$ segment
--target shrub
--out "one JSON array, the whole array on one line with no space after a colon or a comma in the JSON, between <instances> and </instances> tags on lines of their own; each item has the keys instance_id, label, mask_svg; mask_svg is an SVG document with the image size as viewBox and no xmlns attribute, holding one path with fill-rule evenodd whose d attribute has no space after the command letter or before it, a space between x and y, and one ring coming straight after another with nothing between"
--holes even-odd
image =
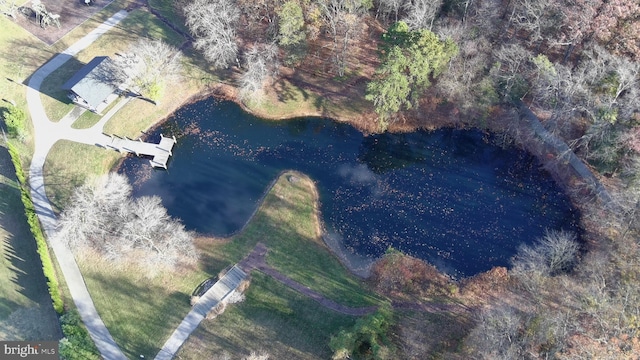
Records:
<instances>
[{"instance_id":1,"label":"shrub","mask_svg":"<svg viewBox=\"0 0 640 360\"><path fill-rule=\"evenodd\" d=\"M392 323L392 318L393 314L390 306L387 304L382 306L374 313L357 320L352 329L343 329L337 334L331 337L329 345L334 353L332 359L347 359L354 358L361 359L389 359L393 357L394 349L387 336L388 331Z\"/></svg>"},{"instance_id":2,"label":"shrub","mask_svg":"<svg viewBox=\"0 0 640 360\"><path fill-rule=\"evenodd\" d=\"M452 283L449 278L443 275L433 266L423 261L390 248L382 259L378 260L375 264L372 270L372 279L375 285L376 289L386 295L396 296L401 295L433 296L434 295L449 295L457 291L456 285Z\"/></svg>"},{"instance_id":3,"label":"shrub","mask_svg":"<svg viewBox=\"0 0 640 360\"><path fill-rule=\"evenodd\" d=\"M161 82L157 81L155 81L150 84L146 90L147 94L147 97L155 103L157 103L162 97L164 86Z\"/></svg>"},{"instance_id":4,"label":"shrub","mask_svg":"<svg viewBox=\"0 0 640 360\"><path fill-rule=\"evenodd\" d=\"M26 121L27 116L24 110L15 106L11 106L9 107L5 107L0 110L1 115L7 127L8 133L10 137L16 138L20 139L20 138L24 137Z\"/></svg>"},{"instance_id":5,"label":"shrub","mask_svg":"<svg viewBox=\"0 0 640 360\"><path fill-rule=\"evenodd\" d=\"M567 231L562 230L560 231L547 231L543 237L538 239L533 246L524 245L520 247L516 256L513 261L513 267L511 272L520 282L526 289L537 296L539 289L544 283L548 277L557 275L571 271L576 263L580 245L577 241L577 234Z\"/></svg>"},{"instance_id":6,"label":"shrub","mask_svg":"<svg viewBox=\"0 0 640 360\"><path fill-rule=\"evenodd\" d=\"M100 359L99 353L88 332L82 324L80 316L75 309L64 314L60 319L62 329L64 337L60 342L60 355L62 359L69 360L83 360Z\"/></svg>"}]
</instances>

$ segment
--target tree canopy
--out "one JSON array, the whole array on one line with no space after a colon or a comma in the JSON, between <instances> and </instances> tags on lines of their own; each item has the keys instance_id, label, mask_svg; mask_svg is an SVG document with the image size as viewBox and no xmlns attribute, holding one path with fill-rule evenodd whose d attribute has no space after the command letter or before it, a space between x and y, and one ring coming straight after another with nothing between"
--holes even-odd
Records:
<instances>
[{"instance_id":1,"label":"tree canopy","mask_svg":"<svg viewBox=\"0 0 640 360\"><path fill-rule=\"evenodd\" d=\"M235 1L225 0L215 1L203 0L197 0L186 5L184 9L186 20L186 24L196 39L194 47L202 52L206 59L214 66L218 68L225 68L232 64L237 59L238 47L236 39L236 24L240 16L240 11Z\"/></svg>"},{"instance_id":2,"label":"tree canopy","mask_svg":"<svg viewBox=\"0 0 640 360\"><path fill-rule=\"evenodd\" d=\"M278 13L279 17L279 43L283 46L291 46L296 45L305 40L305 32L303 31L304 23L303 9L298 2L292 0L292 1L285 2Z\"/></svg>"},{"instance_id":3,"label":"tree canopy","mask_svg":"<svg viewBox=\"0 0 640 360\"><path fill-rule=\"evenodd\" d=\"M368 84L366 99L373 102L380 119L380 127L385 128L391 115L403 109L411 109L422 94L431 84L430 79L439 75L453 56L457 55L458 47L452 40L440 40L437 35L426 29L411 32L407 24L401 21L391 26L384 35L380 47L381 64L376 71L374 79Z\"/></svg>"}]
</instances>

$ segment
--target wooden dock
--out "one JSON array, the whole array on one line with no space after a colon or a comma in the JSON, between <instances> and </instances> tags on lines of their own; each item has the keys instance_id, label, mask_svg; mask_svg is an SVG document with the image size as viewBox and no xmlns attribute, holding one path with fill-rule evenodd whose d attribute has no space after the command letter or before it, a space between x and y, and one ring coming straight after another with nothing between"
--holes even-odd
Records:
<instances>
[{"instance_id":1,"label":"wooden dock","mask_svg":"<svg viewBox=\"0 0 640 360\"><path fill-rule=\"evenodd\" d=\"M145 142L139 139L138 140L134 140L127 138L122 138L116 135L110 135L111 140L106 146L117 151L124 153L132 153L138 156L151 156L152 160L149 160L152 167L167 169L167 163L169 158L172 154L172 149L176 142L175 137L164 137L161 133L161 139L158 144Z\"/></svg>"}]
</instances>

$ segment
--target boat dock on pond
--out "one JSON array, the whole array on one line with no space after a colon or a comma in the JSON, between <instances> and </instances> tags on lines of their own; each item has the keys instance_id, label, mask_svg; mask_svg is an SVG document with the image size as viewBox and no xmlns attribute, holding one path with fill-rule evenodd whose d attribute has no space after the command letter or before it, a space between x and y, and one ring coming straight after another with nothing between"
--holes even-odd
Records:
<instances>
[{"instance_id":1,"label":"boat dock on pond","mask_svg":"<svg viewBox=\"0 0 640 360\"><path fill-rule=\"evenodd\" d=\"M154 143L144 142L140 139L134 140L127 138L122 138L116 135L109 135L111 139L109 143L105 144L108 148L113 149L122 153L132 153L138 156L149 156L153 157L150 161L151 166L157 168L162 168L167 169L167 163L169 158L172 154L172 149L176 142L175 137L165 137L161 134L161 139L159 143Z\"/></svg>"}]
</instances>

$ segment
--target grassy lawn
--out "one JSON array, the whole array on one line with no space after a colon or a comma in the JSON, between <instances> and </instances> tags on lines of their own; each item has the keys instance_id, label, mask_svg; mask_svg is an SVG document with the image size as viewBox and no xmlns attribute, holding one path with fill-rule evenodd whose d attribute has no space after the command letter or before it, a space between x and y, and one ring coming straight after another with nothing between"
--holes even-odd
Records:
<instances>
[{"instance_id":1,"label":"grassy lawn","mask_svg":"<svg viewBox=\"0 0 640 360\"><path fill-rule=\"evenodd\" d=\"M200 282L210 276L197 269L181 269L174 273L165 273L149 278L132 266L115 266L94 256L80 257L79 264L97 309L112 335L129 359L133 359L143 355L147 358L153 358L170 335L190 309L190 294Z\"/></svg>"},{"instance_id":2,"label":"grassy lawn","mask_svg":"<svg viewBox=\"0 0 640 360\"><path fill-rule=\"evenodd\" d=\"M85 65L74 57L61 66L45 79L41 87L41 97L42 103L48 118L53 122L57 122L69 112L73 109L74 105L67 96L67 92L60 87Z\"/></svg>"},{"instance_id":3,"label":"grassy lawn","mask_svg":"<svg viewBox=\"0 0 640 360\"><path fill-rule=\"evenodd\" d=\"M42 45L39 41L10 20L5 16L0 16L0 59L0 107L10 106L6 101L13 101L17 107L26 110L26 89L23 83L28 76L34 71L42 54L38 49ZM20 149L22 153L29 156L32 152L32 131L31 122L28 120L28 127L25 133L26 136L22 144L16 144Z\"/></svg>"},{"instance_id":4,"label":"grassy lawn","mask_svg":"<svg viewBox=\"0 0 640 360\"><path fill-rule=\"evenodd\" d=\"M195 331L177 354L178 359L222 359L223 354L229 354L231 359L240 359L253 351L257 352L266 351L271 359L327 359L331 357L331 351L328 345L331 334L337 333L341 328L353 326L357 317L343 315L324 308L314 301L301 295L276 281L260 273L254 273L244 302L238 304L230 305L224 313L213 320L204 320L200 327Z\"/></svg>"},{"instance_id":5,"label":"grassy lawn","mask_svg":"<svg viewBox=\"0 0 640 360\"><path fill-rule=\"evenodd\" d=\"M302 116L315 113L320 114L323 100L315 94L295 86L288 81L283 79L274 84L272 89L266 92L264 97L260 103L250 101L246 103L247 108L253 112L262 116L275 119Z\"/></svg>"},{"instance_id":6,"label":"grassy lawn","mask_svg":"<svg viewBox=\"0 0 640 360\"><path fill-rule=\"evenodd\" d=\"M99 115L90 111L85 111L78 119L74 121L71 127L75 129L86 129L90 128L94 125L99 122L102 117ZM113 105L117 103L120 99L117 99L102 113L106 113Z\"/></svg>"},{"instance_id":7,"label":"grassy lawn","mask_svg":"<svg viewBox=\"0 0 640 360\"><path fill-rule=\"evenodd\" d=\"M36 244L27 225L18 184L15 178L14 169L7 151L4 147L0 146L0 340L55 340L60 337L56 315L52 307L36 248Z\"/></svg>"},{"instance_id":8,"label":"grassy lawn","mask_svg":"<svg viewBox=\"0 0 640 360\"><path fill-rule=\"evenodd\" d=\"M45 182L47 194L55 211L60 212L73 193L73 190L84 183L87 178L96 175L100 175L108 172L122 156L119 152L104 149L94 146L76 143L69 141L63 140L56 143L51 150L46 159L44 167Z\"/></svg>"},{"instance_id":9,"label":"grassy lawn","mask_svg":"<svg viewBox=\"0 0 640 360\"><path fill-rule=\"evenodd\" d=\"M344 305L353 306L368 306L379 302L379 298L363 288L360 280L351 275L329 251L319 237L319 221L316 211L317 196L314 183L308 178L300 173L284 173L266 196L258 211L244 230L224 244L211 246L204 263L219 264L216 267L237 262L245 256L259 241L267 245L269 249L266 259L267 263L297 281ZM288 181L293 175L296 180Z\"/></svg>"},{"instance_id":10,"label":"grassy lawn","mask_svg":"<svg viewBox=\"0 0 640 360\"><path fill-rule=\"evenodd\" d=\"M363 113L371 111L371 104L363 98L356 98L345 100L333 101L317 93L310 91L298 86L284 78L282 78L266 89L263 97L260 102L250 101L245 103L246 108L254 114L261 117L269 119L287 119L295 117L314 116L327 117L343 121L350 120L359 119Z\"/></svg>"},{"instance_id":11,"label":"grassy lawn","mask_svg":"<svg viewBox=\"0 0 640 360\"><path fill-rule=\"evenodd\" d=\"M159 13L163 17L172 23L177 28L186 33L190 33L187 27L184 23L184 19L179 15L177 15L178 11L179 11L176 6L176 1L172 0L149 0L148 3L151 8Z\"/></svg>"}]
</instances>

